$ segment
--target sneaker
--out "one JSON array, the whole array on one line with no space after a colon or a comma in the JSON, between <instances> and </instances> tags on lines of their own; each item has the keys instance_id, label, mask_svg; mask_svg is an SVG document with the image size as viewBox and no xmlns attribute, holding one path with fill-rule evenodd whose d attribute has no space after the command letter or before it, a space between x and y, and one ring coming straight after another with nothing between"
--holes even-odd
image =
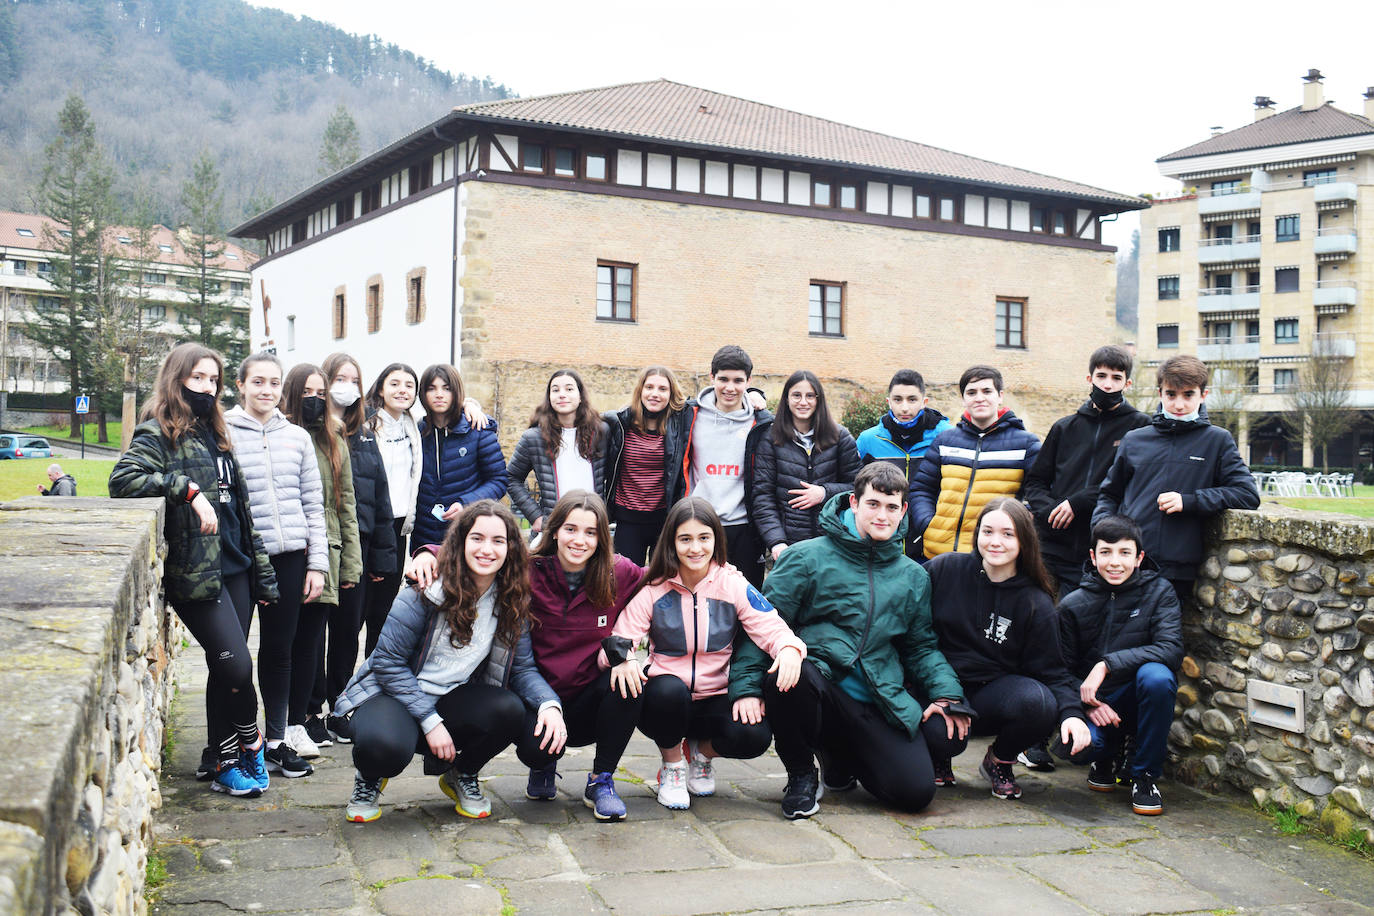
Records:
<instances>
[{"instance_id":1,"label":"sneaker","mask_svg":"<svg viewBox=\"0 0 1374 916\"><path fill-rule=\"evenodd\" d=\"M1132 760L1133 756L1130 738L1128 737L1116 754L1116 771L1118 785L1125 787L1129 786L1131 781Z\"/></svg>"},{"instance_id":2,"label":"sneaker","mask_svg":"<svg viewBox=\"0 0 1374 916\"><path fill-rule=\"evenodd\" d=\"M783 815L789 819L796 819L810 817L819 811L818 795L820 787L817 771L813 766L804 771L796 774L789 773L781 804Z\"/></svg>"},{"instance_id":3,"label":"sneaker","mask_svg":"<svg viewBox=\"0 0 1374 916\"><path fill-rule=\"evenodd\" d=\"M376 820L380 814L378 799L388 782L385 778L369 780L355 770L355 775L353 791L346 809L346 820L356 823L364 823Z\"/></svg>"},{"instance_id":4,"label":"sneaker","mask_svg":"<svg viewBox=\"0 0 1374 916\"><path fill-rule=\"evenodd\" d=\"M253 798L262 795L263 789L256 779L243 770L236 760L218 768L210 787L214 791L224 793L232 796Z\"/></svg>"},{"instance_id":5,"label":"sneaker","mask_svg":"<svg viewBox=\"0 0 1374 916\"><path fill-rule=\"evenodd\" d=\"M1056 766L1052 757L1044 743L1040 743L1024 750L1017 757L1017 761L1031 770L1041 772L1053 772Z\"/></svg>"},{"instance_id":6,"label":"sneaker","mask_svg":"<svg viewBox=\"0 0 1374 916\"><path fill-rule=\"evenodd\" d=\"M491 811L491 801L483 794L477 775L460 773L452 768L439 777L440 789L455 802L455 812L463 816L477 819L489 817Z\"/></svg>"},{"instance_id":7,"label":"sneaker","mask_svg":"<svg viewBox=\"0 0 1374 916\"><path fill-rule=\"evenodd\" d=\"M1092 763L1089 769L1087 780L1089 788L1098 792L1114 792L1118 785L1114 759L1102 759Z\"/></svg>"},{"instance_id":8,"label":"sneaker","mask_svg":"<svg viewBox=\"0 0 1374 916\"><path fill-rule=\"evenodd\" d=\"M304 726L305 733L318 748L329 747L333 745L332 737L324 719L316 714L308 717Z\"/></svg>"},{"instance_id":9,"label":"sneaker","mask_svg":"<svg viewBox=\"0 0 1374 916\"><path fill-rule=\"evenodd\" d=\"M1131 790L1132 809L1137 814L1151 816L1162 814L1162 797L1152 778L1147 776L1139 776L1132 779Z\"/></svg>"},{"instance_id":10,"label":"sneaker","mask_svg":"<svg viewBox=\"0 0 1374 916\"><path fill-rule=\"evenodd\" d=\"M952 759L932 756L932 765L934 776L934 784L938 787L953 787L958 784L952 768Z\"/></svg>"},{"instance_id":11,"label":"sneaker","mask_svg":"<svg viewBox=\"0 0 1374 916\"><path fill-rule=\"evenodd\" d=\"M687 774L687 764L684 760L673 763L664 762L658 772L658 784L657 800L662 806L676 810L685 810L689 808L690 798L686 784Z\"/></svg>"},{"instance_id":12,"label":"sneaker","mask_svg":"<svg viewBox=\"0 0 1374 916\"><path fill-rule=\"evenodd\" d=\"M354 732L350 719L346 716L329 715L325 720L325 724L328 734L332 736L333 740L340 744L352 744Z\"/></svg>"},{"instance_id":13,"label":"sneaker","mask_svg":"<svg viewBox=\"0 0 1374 916\"><path fill-rule=\"evenodd\" d=\"M266 744L265 740L260 739L258 746L255 750L240 747L239 767L249 776L255 780L261 789L265 791L269 788L270 778L265 763L265 754Z\"/></svg>"},{"instance_id":14,"label":"sneaker","mask_svg":"<svg viewBox=\"0 0 1374 916\"><path fill-rule=\"evenodd\" d=\"M266 768L287 778L297 778L312 775L314 766L301 758L287 743L283 742L274 748L268 748L265 753Z\"/></svg>"},{"instance_id":15,"label":"sneaker","mask_svg":"<svg viewBox=\"0 0 1374 916\"><path fill-rule=\"evenodd\" d=\"M685 752L688 763L687 790L691 795L701 797L714 795L716 787L712 760L700 752L695 741L686 742Z\"/></svg>"},{"instance_id":16,"label":"sneaker","mask_svg":"<svg viewBox=\"0 0 1374 916\"><path fill-rule=\"evenodd\" d=\"M849 791L857 787L858 781L856 777L837 763L832 757L826 754L820 754L821 785L824 791L833 792L842 792Z\"/></svg>"},{"instance_id":17,"label":"sneaker","mask_svg":"<svg viewBox=\"0 0 1374 916\"><path fill-rule=\"evenodd\" d=\"M207 745L202 751L199 763L195 772L195 779L202 782L212 780L217 773L218 761L216 752Z\"/></svg>"},{"instance_id":18,"label":"sneaker","mask_svg":"<svg viewBox=\"0 0 1374 916\"><path fill-rule=\"evenodd\" d=\"M303 725L288 725L285 732L284 743L289 744L298 755L303 758L312 758L320 756L319 747L309 736Z\"/></svg>"},{"instance_id":19,"label":"sneaker","mask_svg":"<svg viewBox=\"0 0 1374 916\"><path fill-rule=\"evenodd\" d=\"M551 765L544 769L530 769L525 794L528 799L538 801L546 801L553 800L556 796L556 786L555 782L557 777L556 765Z\"/></svg>"},{"instance_id":20,"label":"sneaker","mask_svg":"<svg viewBox=\"0 0 1374 916\"><path fill-rule=\"evenodd\" d=\"M991 782L992 793L995 797L1006 799L1016 799L1021 797L1022 791L1015 779L1011 763L999 761L993 755L990 747L980 765L980 773Z\"/></svg>"},{"instance_id":21,"label":"sneaker","mask_svg":"<svg viewBox=\"0 0 1374 916\"><path fill-rule=\"evenodd\" d=\"M595 818L600 821L619 821L626 817L626 806L616 791L613 777L610 772L603 773L589 773L586 788L584 792L584 804L593 810Z\"/></svg>"}]
</instances>

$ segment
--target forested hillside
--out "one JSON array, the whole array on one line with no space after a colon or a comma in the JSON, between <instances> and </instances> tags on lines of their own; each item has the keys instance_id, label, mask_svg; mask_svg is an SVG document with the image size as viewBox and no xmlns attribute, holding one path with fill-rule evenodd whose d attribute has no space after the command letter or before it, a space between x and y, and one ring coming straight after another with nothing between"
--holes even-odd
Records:
<instances>
[{"instance_id":1,"label":"forested hillside","mask_svg":"<svg viewBox=\"0 0 1374 916\"><path fill-rule=\"evenodd\" d=\"M97 138L115 166L117 197L128 203L141 193L151 194L159 222L177 225L179 193L201 149L208 150L218 165L225 194L224 217L230 226L320 178L320 142L331 113L342 103L357 123L360 151L365 154L434 119L455 104L510 96L509 89L489 79L450 74L409 52L369 36L352 35L324 23L231 0L0 0L0 209L32 211L43 166L43 151L55 132L57 115L69 93L81 94L95 119Z\"/></svg>"}]
</instances>

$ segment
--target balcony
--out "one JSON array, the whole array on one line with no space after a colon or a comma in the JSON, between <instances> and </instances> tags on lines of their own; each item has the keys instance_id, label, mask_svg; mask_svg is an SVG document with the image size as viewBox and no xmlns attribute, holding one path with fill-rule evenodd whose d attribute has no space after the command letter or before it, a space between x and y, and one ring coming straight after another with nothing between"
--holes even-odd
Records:
<instances>
[{"instance_id":1,"label":"balcony","mask_svg":"<svg viewBox=\"0 0 1374 916\"><path fill-rule=\"evenodd\" d=\"M1356 353L1356 343L1355 334L1348 332L1323 332L1314 335L1312 346L1312 356L1319 357L1353 358Z\"/></svg>"},{"instance_id":2,"label":"balcony","mask_svg":"<svg viewBox=\"0 0 1374 916\"><path fill-rule=\"evenodd\" d=\"M1318 229L1314 243L1314 251L1315 255L1344 254L1355 254L1358 246L1358 241L1356 233L1353 227L1329 227Z\"/></svg>"},{"instance_id":3,"label":"balcony","mask_svg":"<svg viewBox=\"0 0 1374 916\"><path fill-rule=\"evenodd\" d=\"M1357 185L1353 182L1340 181L1314 184L1314 201L1319 204L1328 202L1341 201L1355 202L1357 198Z\"/></svg>"},{"instance_id":4,"label":"balcony","mask_svg":"<svg viewBox=\"0 0 1374 916\"><path fill-rule=\"evenodd\" d=\"M1259 311L1259 286L1255 286L1207 288L1198 290L1198 311L1202 314L1238 311Z\"/></svg>"},{"instance_id":5,"label":"balcony","mask_svg":"<svg viewBox=\"0 0 1374 916\"><path fill-rule=\"evenodd\" d=\"M1224 337L1198 338L1196 350L1198 358L1208 363L1215 362L1257 361L1260 354L1260 336L1232 336Z\"/></svg>"},{"instance_id":6,"label":"balcony","mask_svg":"<svg viewBox=\"0 0 1374 916\"><path fill-rule=\"evenodd\" d=\"M1358 302L1358 286L1355 280L1317 280L1313 294L1314 304L1318 308L1334 306L1355 306Z\"/></svg>"},{"instance_id":7,"label":"balcony","mask_svg":"<svg viewBox=\"0 0 1374 916\"><path fill-rule=\"evenodd\" d=\"M1251 261L1258 261L1260 257L1260 236L1243 236L1236 238L1224 238L1204 239L1199 241L1198 262L1202 266Z\"/></svg>"},{"instance_id":8,"label":"balcony","mask_svg":"<svg viewBox=\"0 0 1374 916\"><path fill-rule=\"evenodd\" d=\"M1198 210L1200 217L1253 210L1258 210L1261 205L1261 194L1259 190L1246 186L1241 188L1212 192L1199 192ZM1201 196L1205 193L1209 196Z\"/></svg>"}]
</instances>

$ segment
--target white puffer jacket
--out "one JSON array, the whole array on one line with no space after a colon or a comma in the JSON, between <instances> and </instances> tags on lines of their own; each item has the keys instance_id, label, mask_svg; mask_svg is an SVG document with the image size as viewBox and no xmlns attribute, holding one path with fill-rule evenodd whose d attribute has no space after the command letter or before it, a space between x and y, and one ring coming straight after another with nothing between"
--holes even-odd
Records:
<instances>
[{"instance_id":1,"label":"white puffer jacket","mask_svg":"<svg viewBox=\"0 0 1374 916\"><path fill-rule=\"evenodd\" d=\"M313 444L308 431L289 422L278 409L264 426L252 417L239 405L225 415L235 455L248 490L254 528L260 536L269 556L303 549L307 550L307 569L324 572L330 568L324 511L322 482Z\"/></svg>"}]
</instances>

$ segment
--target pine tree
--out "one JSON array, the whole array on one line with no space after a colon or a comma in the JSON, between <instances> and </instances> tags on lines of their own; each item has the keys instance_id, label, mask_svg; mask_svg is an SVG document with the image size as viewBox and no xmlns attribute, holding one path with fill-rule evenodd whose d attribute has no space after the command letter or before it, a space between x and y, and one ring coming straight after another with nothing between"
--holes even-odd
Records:
<instances>
[{"instance_id":1,"label":"pine tree","mask_svg":"<svg viewBox=\"0 0 1374 916\"><path fill-rule=\"evenodd\" d=\"M195 340L222 353L230 365L235 365L247 352L247 316L236 313L227 298L222 272L219 266L227 245L224 235L223 212L224 203L218 168L207 150L203 150L193 167L192 177L182 185L181 201L186 218L178 234L187 264L194 270L189 301L181 311L182 322Z\"/></svg>"},{"instance_id":2,"label":"pine tree","mask_svg":"<svg viewBox=\"0 0 1374 916\"><path fill-rule=\"evenodd\" d=\"M361 156L358 126L344 105L340 104L331 116L324 132L319 158L321 174L332 174L355 162Z\"/></svg>"}]
</instances>

